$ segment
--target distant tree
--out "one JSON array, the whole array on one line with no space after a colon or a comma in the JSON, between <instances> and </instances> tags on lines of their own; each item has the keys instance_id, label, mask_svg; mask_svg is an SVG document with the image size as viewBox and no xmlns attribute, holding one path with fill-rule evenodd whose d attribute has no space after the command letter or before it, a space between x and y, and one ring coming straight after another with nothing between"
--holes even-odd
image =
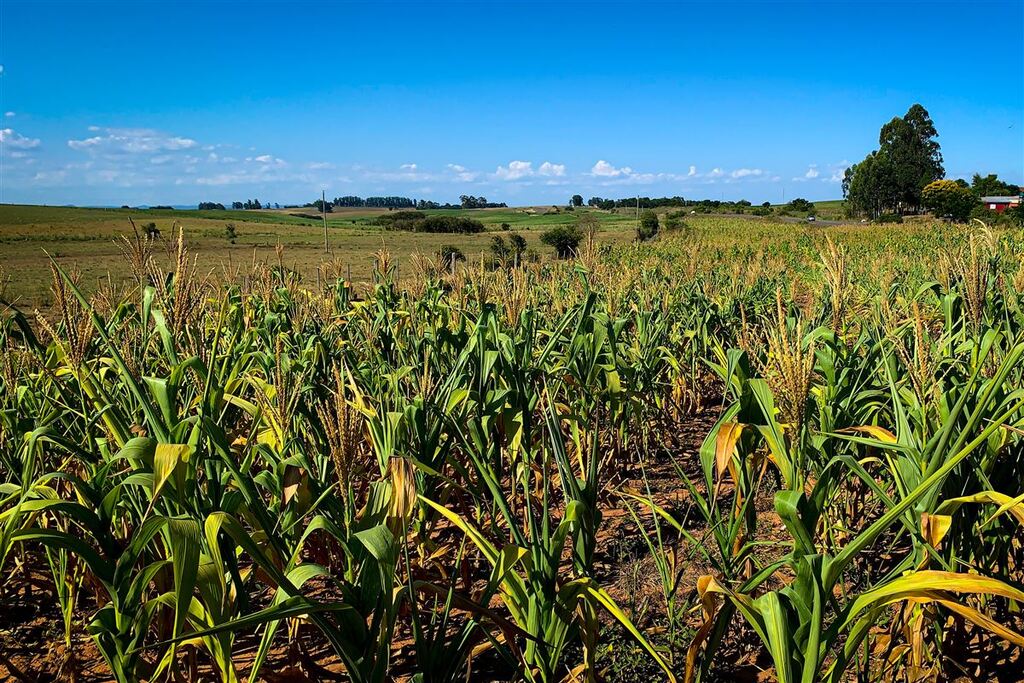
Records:
<instances>
[{"instance_id":1,"label":"distant tree","mask_svg":"<svg viewBox=\"0 0 1024 683\"><path fill-rule=\"evenodd\" d=\"M244 204L240 201L236 201L232 203L232 209L239 210L243 209L244 208Z\"/></svg>"},{"instance_id":2,"label":"distant tree","mask_svg":"<svg viewBox=\"0 0 1024 683\"><path fill-rule=\"evenodd\" d=\"M559 225L544 232L541 237L541 241L545 244L554 248L558 257L563 259L572 257L576 252L583 237L582 233L578 227L574 225Z\"/></svg>"},{"instance_id":3,"label":"distant tree","mask_svg":"<svg viewBox=\"0 0 1024 683\"><path fill-rule=\"evenodd\" d=\"M761 208L770 209L772 204L768 201L766 201L761 204Z\"/></svg>"},{"instance_id":4,"label":"distant tree","mask_svg":"<svg viewBox=\"0 0 1024 683\"><path fill-rule=\"evenodd\" d=\"M788 209L797 212L813 212L815 209L814 204L803 198L795 198L788 203Z\"/></svg>"},{"instance_id":5,"label":"distant tree","mask_svg":"<svg viewBox=\"0 0 1024 683\"><path fill-rule=\"evenodd\" d=\"M510 244L511 255L515 264L520 266L523 262L523 258L527 248L527 243L524 237L517 233L513 233L509 238Z\"/></svg>"},{"instance_id":6,"label":"distant tree","mask_svg":"<svg viewBox=\"0 0 1024 683\"><path fill-rule=\"evenodd\" d=\"M660 226L658 216L656 212L652 210L646 210L641 214L637 237L638 241L647 241L657 236Z\"/></svg>"},{"instance_id":7,"label":"distant tree","mask_svg":"<svg viewBox=\"0 0 1024 683\"><path fill-rule=\"evenodd\" d=\"M936 216L960 222L966 221L978 201L976 195L968 189L952 180L936 180L925 186L922 191L922 205L932 211Z\"/></svg>"},{"instance_id":8,"label":"distant tree","mask_svg":"<svg viewBox=\"0 0 1024 683\"><path fill-rule=\"evenodd\" d=\"M578 194L574 194L571 199L571 204L576 207L581 207L583 204L583 197Z\"/></svg>"},{"instance_id":9,"label":"distant tree","mask_svg":"<svg viewBox=\"0 0 1024 683\"><path fill-rule=\"evenodd\" d=\"M322 213L332 213L333 209L333 205L329 202L325 203L322 199L318 199L312 202L312 206L316 208L317 212Z\"/></svg>"},{"instance_id":10,"label":"distant tree","mask_svg":"<svg viewBox=\"0 0 1024 683\"><path fill-rule=\"evenodd\" d=\"M493 235L490 247L492 255L495 261L502 263L507 262L511 253L509 248L503 237L499 235Z\"/></svg>"},{"instance_id":11,"label":"distant tree","mask_svg":"<svg viewBox=\"0 0 1024 683\"><path fill-rule=\"evenodd\" d=\"M447 244L441 246L438 252L438 259L442 267L448 270L452 269L457 262L466 261L465 256L458 246Z\"/></svg>"},{"instance_id":12,"label":"distant tree","mask_svg":"<svg viewBox=\"0 0 1024 683\"><path fill-rule=\"evenodd\" d=\"M983 177L976 173L972 178L971 189L977 197L988 196L1016 196L1021 192L1018 186L999 180L996 174L990 174Z\"/></svg>"},{"instance_id":13,"label":"distant tree","mask_svg":"<svg viewBox=\"0 0 1024 683\"><path fill-rule=\"evenodd\" d=\"M218 203L210 202L200 202L198 205L198 210L225 210L225 208L222 204Z\"/></svg>"}]
</instances>

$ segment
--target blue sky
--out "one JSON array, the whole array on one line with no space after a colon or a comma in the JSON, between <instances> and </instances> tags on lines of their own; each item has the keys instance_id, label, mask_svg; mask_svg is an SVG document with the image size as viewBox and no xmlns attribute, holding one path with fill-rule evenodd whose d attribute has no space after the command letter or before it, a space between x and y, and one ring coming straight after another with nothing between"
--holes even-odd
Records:
<instances>
[{"instance_id":1,"label":"blue sky","mask_svg":"<svg viewBox=\"0 0 1024 683\"><path fill-rule=\"evenodd\" d=\"M572 193L609 197L674 195L776 202L784 197L838 198L842 170L876 146L879 126L918 101L933 115L949 177L991 172L1024 183L1024 3L871 2L761 3L346 3L177 2L97 3L4 0L0 5L0 163L0 201L86 205L183 204L251 198L282 203L309 201L324 187L328 196L394 194L453 202L464 193L516 204L564 202Z\"/></svg>"}]
</instances>

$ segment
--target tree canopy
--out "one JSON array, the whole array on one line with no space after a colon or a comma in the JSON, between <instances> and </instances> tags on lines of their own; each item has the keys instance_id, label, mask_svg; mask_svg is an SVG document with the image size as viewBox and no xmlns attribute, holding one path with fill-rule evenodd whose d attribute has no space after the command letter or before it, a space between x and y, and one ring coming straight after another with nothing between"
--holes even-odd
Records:
<instances>
[{"instance_id":1,"label":"tree canopy","mask_svg":"<svg viewBox=\"0 0 1024 683\"><path fill-rule=\"evenodd\" d=\"M977 198L971 190L964 186L967 184L949 180L938 180L930 183L922 189L922 204L937 216L961 222L966 221L977 202Z\"/></svg>"},{"instance_id":2,"label":"tree canopy","mask_svg":"<svg viewBox=\"0 0 1024 683\"><path fill-rule=\"evenodd\" d=\"M926 109L919 104L914 104L902 118L896 117L881 127L879 135L879 148L869 153L864 160L846 169L843 184L844 195L855 211L875 216L887 212L900 214L919 211L922 206L922 191L926 185L945 176L937 130Z\"/></svg>"},{"instance_id":3,"label":"tree canopy","mask_svg":"<svg viewBox=\"0 0 1024 683\"><path fill-rule=\"evenodd\" d=\"M983 177L977 173L972 177L971 188L972 192L978 197L989 196L1017 196L1021 191L1019 186L999 180L996 174L989 174Z\"/></svg>"}]
</instances>

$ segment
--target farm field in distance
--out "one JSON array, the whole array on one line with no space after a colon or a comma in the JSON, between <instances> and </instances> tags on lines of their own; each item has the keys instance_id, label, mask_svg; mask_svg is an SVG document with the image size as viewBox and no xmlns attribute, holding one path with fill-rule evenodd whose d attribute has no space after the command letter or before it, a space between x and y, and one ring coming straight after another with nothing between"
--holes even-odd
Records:
<instances>
[{"instance_id":1,"label":"farm field in distance","mask_svg":"<svg viewBox=\"0 0 1024 683\"><path fill-rule=\"evenodd\" d=\"M326 260L341 263L356 282L368 282L373 265L373 254L384 245L402 262L415 252L432 255L444 244L456 244L470 260L489 254L492 235L505 235L501 224L509 225L509 232L523 235L531 249L546 257L552 250L539 242L542 231L552 226L574 223L578 214L571 212L550 213L553 207L530 207L515 209L436 210L425 213L452 216L470 216L483 222L488 232L468 235L416 233L387 229L375 224L375 218L390 213L385 209L337 209L327 215L331 257L324 257L322 222L298 214L316 215L313 208L268 210L210 211L143 209L105 209L6 205L0 204L0 266L5 272L7 298L29 308L52 304L47 292L50 280L49 255L61 263L80 270L85 288L91 288L111 273L115 280L125 278L121 238L132 236L131 218L141 233L150 221L160 230L162 240L171 244L180 225L202 272L222 277L226 269L251 266L253 260L276 262L276 245L284 245L286 266L315 281L317 265ZM594 212L601 219L602 239L613 244L633 239L635 213L622 210L615 213ZM229 224L235 226L236 237L233 244L224 232ZM156 258L166 257L165 249L157 249Z\"/></svg>"}]
</instances>

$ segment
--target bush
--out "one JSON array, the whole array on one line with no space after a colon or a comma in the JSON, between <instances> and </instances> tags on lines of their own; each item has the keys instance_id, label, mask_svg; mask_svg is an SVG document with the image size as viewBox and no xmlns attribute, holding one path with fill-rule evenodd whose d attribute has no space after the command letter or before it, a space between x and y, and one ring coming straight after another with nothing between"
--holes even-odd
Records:
<instances>
[{"instance_id":1,"label":"bush","mask_svg":"<svg viewBox=\"0 0 1024 683\"><path fill-rule=\"evenodd\" d=\"M493 235L490 249L492 254L494 267L505 265L518 265L522 263L524 254L527 248L526 240L520 234L511 234L507 243L503 236L497 235Z\"/></svg>"},{"instance_id":2,"label":"bush","mask_svg":"<svg viewBox=\"0 0 1024 683\"><path fill-rule=\"evenodd\" d=\"M545 244L554 248L558 257L563 259L572 257L575 253L583 236L582 232L576 225L563 225L554 227L544 232L541 237L541 241Z\"/></svg>"},{"instance_id":3,"label":"bush","mask_svg":"<svg viewBox=\"0 0 1024 683\"><path fill-rule=\"evenodd\" d=\"M1002 214L1003 218L1007 220L1014 225L1020 227L1024 227L1024 204L1019 204L1009 208Z\"/></svg>"},{"instance_id":4,"label":"bush","mask_svg":"<svg viewBox=\"0 0 1024 683\"><path fill-rule=\"evenodd\" d=\"M376 217L374 222L379 225L388 229L415 231L419 223L426 218L426 214L419 211L398 211Z\"/></svg>"},{"instance_id":5,"label":"bush","mask_svg":"<svg viewBox=\"0 0 1024 683\"><path fill-rule=\"evenodd\" d=\"M484 232L484 225L478 220L464 217L441 215L431 215L420 221L414 231L429 233L451 233L472 234Z\"/></svg>"},{"instance_id":6,"label":"bush","mask_svg":"<svg viewBox=\"0 0 1024 683\"><path fill-rule=\"evenodd\" d=\"M999 218L1001 217L999 213L988 208L984 205L979 203L971 210L969 218L973 219L977 219L991 225L998 222Z\"/></svg>"},{"instance_id":7,"label":"bush","mask_svg":"<svg viewBox=\"0 0 1024 683\"><path fill-rule=\"evenodd\" d=\"M669 231L688 230L689 228L688 224L684 221L685 214L684 212L676 211L667 215L664 220L664 228Z\"/></svg>"},{"instance_id":8,"label":"bush","mask_svg":"<svg viewBox=\"0 0 1024 683\"><path fill-rule=\"evenodd\" d=\"M899 224L903 223L903 218L900 214L887 213L883 213L878 216L875 220L876 223L883 223L881 224L894 223Z\"/></svg>"},{"instance_id":9,"label":"bush","mask_svg":"<svg viewBox=\"0 0 1024 683\"><path fill-rule=\"evenodd\" d=\"M660 226L659 219L657 213L652 210L646 210L641 214L637 237L639 241L647 241L657 236Z\"/></svg>"},{"instance_id":10,"label":"bush","mask_svg":"<svg viewBox=\"0 0 1024 683\"><path fill-rule=\"evenodd\" d=\"M966 221L977 204L977 198L968 188L952 180L937 180L925 186L921 194L921 202L924 207L930 210L937 216L959 222Z\"/></svg>"},{"instance_id":11,"label":"bush","mask_svg":"<svg viewBox=\"0 0 1024 683\"><path fill-rule=\"evenodd\" d=\"M418 211L396 211L392 213L380 216L376 220L376 224L390 229L429 233L450 233L473 234L484 231L484 225L478 220L464 217L445 215L426 215Z\"/></svg>"},{"instance_id":12,"label":"bush","mask_svg":"<svg viewBox=\"0 0 1024 683\"><path fill-rule=\"evenodd\" d=\"M770 207L760 206L750 211L752 214L758 216L769 216L773 213Z\"/></svg>"},{"instance_id":13,"label":"bush","mask_svg":"<svg viewBox=\"0 0 1024 683\"><path fill-rule=\"evenodd\" d=\"M797 212L813 212L815 209L814 204L803 198L796 198L789 202L788 207L791 210Z\"/></svg>"},{"instance_id":14,"label":"bush","mask_svg":"<svg viewBox=\"0 0 1024 683\"><path fill-rule=\"evenodd\" d=\"M438 252L438 259L441 266L446 269L451 269L455 263L466 260L464 254L458 246L446 244L441 246Z\"/></svg>"}]
</instances>

